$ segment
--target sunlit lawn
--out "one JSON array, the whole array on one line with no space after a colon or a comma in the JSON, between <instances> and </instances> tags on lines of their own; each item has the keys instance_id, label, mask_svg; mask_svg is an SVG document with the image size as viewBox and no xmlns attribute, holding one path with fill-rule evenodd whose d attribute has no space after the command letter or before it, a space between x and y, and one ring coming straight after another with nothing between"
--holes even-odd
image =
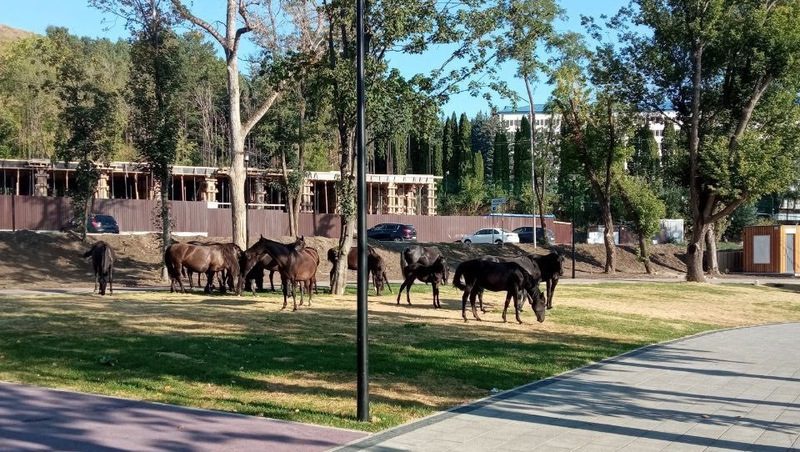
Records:
<instances>
[{"instance_id":1,"label":"sunlit lawn","mask_svg":"<svg viewBox=\"0 0 800 452\"><path fill-rule=\"evenodd\" d=\"M370 367L373 423L363 425L355 420L355 296L315 295L312 308L303 307L297 312L280 312L281 296L260 293L258 298L128 292L105 298L93 295L0 298L0 379L33 384L367 430L383 429L457 404L552 375L645 345L721 327L800 320L800 294L765 287L674 284L634 284L606 283L592 285L562 285L556 293L555 308L548 312L546 323L538 324L528 308L523 315L526 324L500 323L500 295L487 295L491 307L482 322L460 320L460 296L450 287L443 288L441 310L433 310L429 288L419 284L412 292L413 306L395 305L396 292L376 299L370 291Z\"/></svg>"}]
</instances>

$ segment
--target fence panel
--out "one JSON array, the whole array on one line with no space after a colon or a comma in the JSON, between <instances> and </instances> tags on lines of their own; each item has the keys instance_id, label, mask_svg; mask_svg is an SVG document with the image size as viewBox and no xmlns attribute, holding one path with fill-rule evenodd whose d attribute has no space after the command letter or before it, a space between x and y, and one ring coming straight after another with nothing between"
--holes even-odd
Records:
<instances>
[{"instance_id":1,"label":"fence panel","mask_svg":"<svg viewBox=\"0 0 800 452\"><path fill-rule=\"evenodd\" d=\"M11 230L15 228L14 219L15 221L13 210L14 201L13 196L7 195L0 195L0 230Z\"/></svg>"},{"instance_id":2,"label":"fence panel","mask_svg":"<svg viewBox=\"0 0 800 452\"><path fill-rule=\"evenodd\" d=\"M68 222L71 217L71 209L69 203L69 198L55 197L45 197L15 196L14 202L15 206L14 216L17 229L52 231L58 230Z\"/></svg>"},{"instance_id":3,"label":"fence panel","mask_svg":"<svg viewBox=\"0 0 800 452\"><path fill-rule=\"evenodd\" d=\"M207 203L203 201L170 201L171 215L174 221L174 232L205 234L208 230L208 213L211 209L207 209Z\"/></svg>"},{"instance_id":4,"label":"fence panel","mask_svg":"<svg viewBox=\"0 0 800 452\"><path fill-rule=\"evenodd\" d=\"M725 251L718 251L717 256L719 271L722 273L735 273L743 271L743 263L744 251L740 250L729 250Z\"/></svg>"},{"instance_id":5,"label":"fence panel","mask_svg":"<svg viewBox=\"0 0 800 452\"><path fill-rule=\"evenodd\" d=\"M95 199L94 204L92 209L94 213L99 213L113 216L116 220L120 228L120 232L151 232L156 230L154 221L156 212L154 210L156 205L155 201L149 200L104 199Z\"/></svg>"}]
</instances>

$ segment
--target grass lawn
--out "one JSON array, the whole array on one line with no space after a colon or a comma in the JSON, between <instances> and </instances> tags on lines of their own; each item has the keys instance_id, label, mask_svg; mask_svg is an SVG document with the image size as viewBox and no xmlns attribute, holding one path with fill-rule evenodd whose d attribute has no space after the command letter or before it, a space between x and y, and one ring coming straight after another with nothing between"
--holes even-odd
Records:
<instances>
[{"instance_id":1,"label":"grass lawn","mask_svg":"<svg viewBox=\"0 0 800 452\"><path fill-rule=\"evenodd\" d=\"M25 383L373 431L387 428L450 406L489 395L493 388L506 389L574 368L648 344L724 327L800 320L800 294L773 288L725 285L599 283L586 285L561 285L545 323L538 324L528 306L523 315L526 324L500 323L500 295L487 293L490 309L482 322L461 322L459 296L450 286L442 289L442 310L433 310L429 288L417 286L412 292L413 306L395 305L393 295L372 298L370 309L371 424L361 424L355 420L355 296L315 296L313 308L301 308L297 313L279 311L282 298L275 295L236 297L130 292L105 298L93 295L75 296L0 297L0 380Z\"/></svg>"}]
</instances>

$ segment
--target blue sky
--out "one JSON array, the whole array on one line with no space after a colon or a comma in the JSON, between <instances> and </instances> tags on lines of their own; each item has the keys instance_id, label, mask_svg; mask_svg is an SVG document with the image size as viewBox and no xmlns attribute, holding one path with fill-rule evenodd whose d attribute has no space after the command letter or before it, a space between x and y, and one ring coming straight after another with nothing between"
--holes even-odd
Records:
<instances>
[{"instance_id":1,"label":"blue sky","mask_svg":"<svg viewBox=\"0 0 800 452\"><path fill-rule=\"evenodd\" d=\"M65 26L76 35L115 39L128 37L122 20L104 14L88 5L85 0L29 0L20 2L15 0L0 0L0 23L13 27L42 34L49 25ZM556 25L559 30L582 31L580 25L580 14L597 17L602 14L612 15L621 7L627 4L628 0L561 0L561 5L566 11L568 19ZM406 76L428 71L440 65L447 56L443 49L435 49L422 56L390 55L391 65L396 67ZM445 114L465 112L471 116L480 111L488 111L488 104L484 99L472 97L468 94L461 94L453 97L442 109ZM224 17L224 0L196 0L192 10L207 20ZM515 68L512 63L501 67L504 78L514 90L522 96L525 92L522 81L514 79ZM535 103L543 103L549 94L551 88L540 82L535 88ZM496 103L506 105L505 101L497 100ZM244 47L245 52L254 47Z\"/></svg>"}]
</instances>

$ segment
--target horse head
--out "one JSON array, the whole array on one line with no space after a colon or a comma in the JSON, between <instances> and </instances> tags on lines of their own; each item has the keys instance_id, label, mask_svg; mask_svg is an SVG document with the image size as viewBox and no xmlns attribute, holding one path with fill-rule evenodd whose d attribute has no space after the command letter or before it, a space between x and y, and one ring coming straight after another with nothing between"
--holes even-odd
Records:
<instances>
[{"instance_id":1,"label":"horse head","mask_svg":"<svg viewBox=\"0 0 800 452\"><path fill-rule=\"evenodd\" d=\"M296 241L292 244L295 251L300 251L306 247L306 243L304 238L305 237L301 235L300 237L296 237Z\"/></svg>"},{"instance_id":2,"label":"horse head","mask_svg":"<svg viewBox=\"0 0 800 452\"><path fill-rule=\"evenodd\" d=\"M530 297L529 302L537 318L538 323L544 322L546 313L546 298L544 294L539 290L537 286L533 286L526 289Z\"/></svg>"}]
</instances>

